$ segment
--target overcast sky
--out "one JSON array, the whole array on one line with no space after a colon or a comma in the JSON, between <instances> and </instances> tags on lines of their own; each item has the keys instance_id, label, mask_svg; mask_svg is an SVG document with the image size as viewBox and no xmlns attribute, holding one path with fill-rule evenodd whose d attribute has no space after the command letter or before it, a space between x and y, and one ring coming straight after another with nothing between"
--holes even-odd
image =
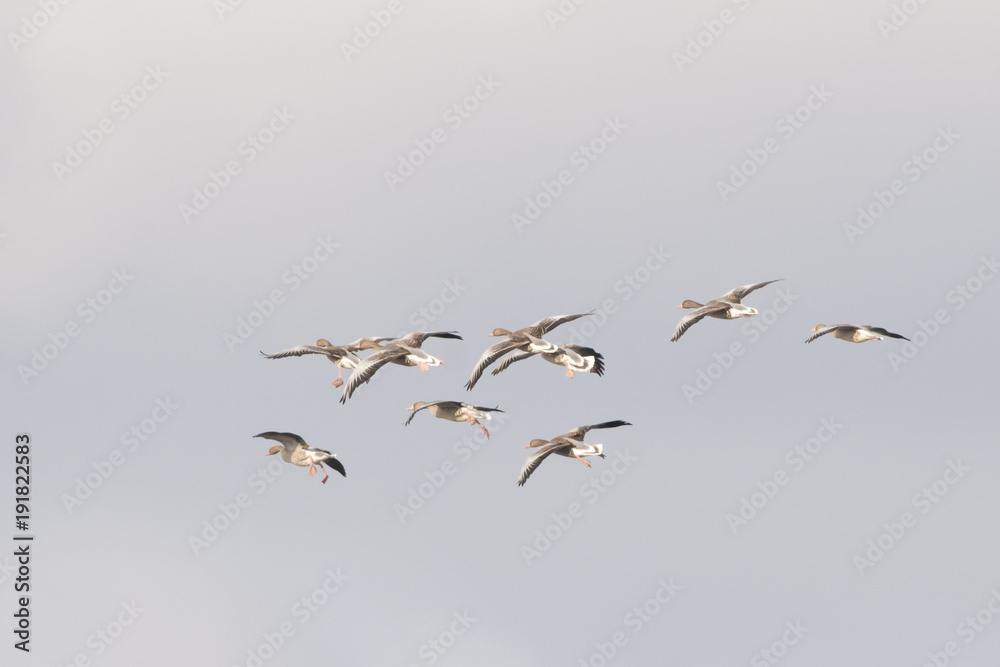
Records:
<instances>
[{"instance_id":1,"label":"overcast sky","mask_svg":"<svg viewBox=\"0 0 1000 667\"><path fill-rule=\"evenodd\" d=\"M996 434L1000 273L996 184L1000 8L990 3L713 1L698 3L411 0L346 3L188 0L147 4L17 0L2 8L4 104L0 105L0 291L4 315L1 490L8 546L0 551L4 653L14 665L396 666L725 665L987 665L1000 653L1000 463ZM335 367L319 356L268 361L258 355L326 338L335 343L415 331L459 331L464 341L430 339L424 349L445 362L426 373L390 364L340 406ZM563 369L534 358L463 388L493 328L519 329L545 316L593 311L545 337L592 346L604 355L608 372L565 378ZM518 488L527 442L616 418L633 426L588 433L607 455L588 467L553 456ZM290 431L338 455L348 472L325 483L266 454L262 431ZM670 343L685 298L704 302L740 285L778 279L745 299L759 316L734 322L707 318ZM501 407L488 442L477 428L420 414L404 429L408 405L441 398ZM31 534L30 655L14 649L14 535ZM14 529L14 438L31 435L30 528ZM817 323L871 324L908 337L854 345L828 336L802 344Z\"/></svg>"}]
</instances>

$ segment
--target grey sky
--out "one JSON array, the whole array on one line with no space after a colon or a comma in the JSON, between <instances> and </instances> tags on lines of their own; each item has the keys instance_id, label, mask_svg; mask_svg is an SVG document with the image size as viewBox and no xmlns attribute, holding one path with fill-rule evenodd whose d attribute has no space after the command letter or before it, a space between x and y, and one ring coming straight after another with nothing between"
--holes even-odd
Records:
<instances>
[{"instance_id":1,"label":"grey sky","mask_svg":"<svg viewBox=\"0 0 1000 667\"><path fill-rule=\"evenodd\" d=\"M985 665L1000 652L1000 628L968 625L1000 586L996 436L997 217L998 9L989 3L895 3L916 12L893 25L893 2L585 2L557 23L558 2L244 3L223 15L210 0L138 8L99 0L64 5L36 31L23 27L48 6L23 0L3 8L5 104L0 105L0 296L9 324L3 350L4 449L0 490L12 525L14 435L31 434L32 652L12 649L13 559L0 562L7 647L14 665L198 665L250 665L269 635L279 646L263 665L758 665L775 646L782 665L922 665L953 641L956 665ZM430 339L424 348L445 363L428 371L388 366L342 407L334 365L316 357L265 362L259 355L326 337L335 343L416 330L456 330L465 341ZM517 329L548 315L598 310L545 336L554 342L585 342L604 354L608 373L564 378L562 369L533 359L463 388L494 327ZM590 468L552 456L518 489L527 442L615 418L634 426L589 433L608 455ZM270 445L252 435L288 430L339 456L349 473L322 484L303 470L262 457ZM707 319L670 344L683 299L709 300L741 284L782 278L745 299L759 317L729 322ZM404 429L408 404L440 398L504 408L486 443L477 428L420 415ZM819 322L877 325L912 338L853 345L828 337L802 344ZM910 524L876 563L859 561L908 511ZM342 48L379 17L387 24L356 54ZM110 645L97 638L122 618L130 622Z\"/></svg>"}]
</instances>

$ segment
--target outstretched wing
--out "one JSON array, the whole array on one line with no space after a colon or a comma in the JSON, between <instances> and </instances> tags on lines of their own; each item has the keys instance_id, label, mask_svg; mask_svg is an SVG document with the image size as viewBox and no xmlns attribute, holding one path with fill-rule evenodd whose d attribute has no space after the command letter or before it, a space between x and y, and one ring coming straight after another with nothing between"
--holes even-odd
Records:
<instances>
[{"instance_id":1,"label":"outstretched wing","mask_svg":"<svg viewBox=\"0 0 1000 667\"><path fill-rule=\"evenodd\" d=\"M735 288L718 299L720 301L724 301L732 303L741 303L741 299L745 297L754 291L772 283L777 282L784 279L773 280L757 283Z\"/></svg>"},{"instance_id":2,"label":"outstretched wing","mask_svg":"<svg viewBox=\"0 0 1000 667\"><path fill-rule=\"evenodd\" d=\"M394 340L396 339L392 337L362 337L346 345L345 347L351 350L358 351L364 343L368 342L379 346L382 343Z\"/></svg>"},{"instance_id":3,"label":"outstretched wing","mask_svg":"<svg viewBox=\"0 0 1000 667\"><path fill-rule=\"evenodd\" d=\"M518 486L523 486L527 480L537 467L549 456L561 448L571 448L573 443L563 442L550 442L537 448L527 459L519 475Z\"/></svg>"},{"instance_id":4,"label":"outstretched wing","mask_svg":"<svg viewBox=\"0 0 1000 667\"><path fill-rule=\"evenodd\" d=\"M277 359L295 356L298 357L310 354L318 354L325 355L333 359L339 358L343 356L343 349L335 347L324 347L312 345L300 345L270 355L260 352L266 359Z\"/></svg>"},{"instance_id":5,"label":"outstretched wing","mask_svg":"<svg viewBox=\"0 0 1000 667\"><path fill-rule=\"evenodd\" d=\"M909 339L899 334L894 333L890 332L883 328L877 327L872 327L869 325L864 325L873 332L877 334L893 338L901 339L909 341Z\"/></svg>"},{"instance_id":6,"label":"outstretched wing","mask_svg":"<svg viewBox=\"0 0 1000 667\"><path fill-rule=\"evenodd\" d=\"M413 332L397 341L399 344L414 347L420 347L426 339L432 337L462 340L462 337L455 332Z\"/></svg>"},{"instance_id":7,"label":"outstretched wing","mask_svg":"<svg viewBox=\"0 0 1000 667\"><path fill-rule=\"evenodd\" d=\"M534 356L538 353L532 352L522 352L506 358L490 373L495 376L501 373L514 363Z\"/></svg>"},{"instance_id":8,"label":"outstretched wing","mask_svg":"<svg viewBox=\"0 0 1000 667\"><path fill-rule=\"evenodd\" d=\"M551 331L562 324L575 320L581 317L593 314L593 310L587 313L564 315L554 316L543 318L526 329L534 330L538 329L538 335L543 335Z\"/></svg>"},{"instance_id":9,"label":"outstretched wing","mask_svg":"<svg viewBox=\"0 0 1000 667\"><path fill-rule=\"evenodd\" d=\"M719 312L729 309L728 305L724 303L714 303L697 308L683 317L679 322L671 338L671 342L675 342L692 326L710 314L715 312Z\"/></svg>"},{"instance_id":10,"label":"outstretched wing","mask_svg":"<svg viewBox=\"0 0 1000 667\"><path fill-rule=\"evenodd\" d=\"M613 428L632 425L631 423L621 420L614 420L593 425L581 426L569 432L558 437L557 439L564 438L571 440L582 440L588 431L595 429Z\"/></svg>"},{"instance_id":11,"label":"outstretched wing","mask_svg":"<svg viewBox=\"0 0 1000 667\"><path fill-rule=\"evenodd\" d=\"M252 436L256 438L262 438L274 440L284 445L286 449L290 451L298 447L308 447L307 443L297 434L286 432L265 432Z\"/></svg>"},{"instance_id":12,"label":"outstretched wing","mask_svg":"<svg viewBox=\"0 0 1000 667\"><path fill-rule=\"evenodd\" d=\"M426 409L432 406L450 403L457 409L460 404L458 402L443 400L434 401L428 402L412 411L404 426L408 426L416 414L418 412Z\"/></svg>"},{"instance_id":13,"label":"outstretched wing","mask_svg":"<svg viewBox=\"0 0 1000 667\"><path fill-rule=\"evenodd\" d=\"M408 353L407 347L396 347L395 344L366 358L359 363L344 386L344 389L339 403L345 404L359 386L370 379L378 370L388 363Z\"/></svg>"},{"instance_id":14,"label":"outstretched wing","mask_svg":"<svg viewBox=\"0 0 1000 667\"><path fill-rule=\"evenodd\" d=\"M524 343L509 339L500 342L488 348L483 354L477 362L468 381L465 386L466 390L471 390L480 379L485 369L501 357L519 347Z\"/></svg>"},{"instance_id":15,"label":"outstretched wing","mask_svg":"<svg viewBox=\"0 0 1000 667\"><path fill-rule=\"evenodd\" d=\"M835 325L831 326L828 326L818 330L818 331L812 333L805 341L805 343L809 343L821 336L828 334L842 327L842 325Z\"/></svg>"}]
</instances>

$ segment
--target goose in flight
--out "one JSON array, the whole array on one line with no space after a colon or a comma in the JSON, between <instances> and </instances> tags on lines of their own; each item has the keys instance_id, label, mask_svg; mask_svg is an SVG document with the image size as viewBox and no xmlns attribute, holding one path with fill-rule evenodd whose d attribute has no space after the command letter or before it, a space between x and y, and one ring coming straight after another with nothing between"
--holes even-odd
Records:
<instances>
[{"instance_id":1,"label":"goose in flight","mask_svg":"<svg viewBox=\"0 0 1000 667\"><path fill-rule=\"evenodd\" d=\"M603 376L605 368L603 355L589 347L568 344L560 346L553 352L521 352L506 358L492 371L492 375L496 376L508 368L513 363L538 355L544 360L557 365L562 365L566 367L566 376L572 378L576 372L588 372L595 373L599 376Z\"/></svg>"},{"instance_id":2,"label":"goose in flight","mask_svg":"<svg viewBox=\"0 0 1000 667\"><path fill-rule=\"evenodd\" d=\"M486 368L505 355L515 350L519 350L533 353L556 352L558 347L544 340L542 336L563 324L593 313L585 313L547 317L527 327L512 332L502 328L495 328L488 336L505 336L506 339L488 348L477 362L468 381L465 386L467 390L471 390L479 380Z\"/></svg>"},{"instance_id":3,"label":"goose in flight","mask_svg":"<svg viewBox=\"0 0 1000 667\"><path fill-rule=\"evenodd\" d=\"M260 352L266 359L277 359L295 356L296 357L312 354L319 354L324 355L338 367L338 378L332 382L334 387L340 387L343 383L341 371L345 368L352 370L362 361L354 352L365 349L380 349L381 343L395 339L388 337L365 337L343 346L335 346L325 339L319 339L315 345L301 345L278 352L270 355Z\"/></svg>"},{"instance_id":4,"label":"goose in flight","mask_svg":"<svg viewBox=\"0 0 1000 667\"><path fill-rule=\"evenodd\" d=\"M583 439L588 431L595 429L614 428L622 426L630 426L630 423L620 420L616 420L598 424L578 427L551 440L534 439L525 448L536 448L526 461L521 471L518 482L518 486L523 486L532 473L552 453L568 457L574 457L588 467L592 467L590 463L581 457L592 456L604 457L602 444L586 444Z\"/></svg>"},{"instance_id":5,"label":"goose in flight","mask_svg":"<svg viewBox=\"0 0 1000 667\"><path fill-rule=\"evenodd\" d=\"M883 328L866 325L859 326L846 324L830 325L818 324L810 331L814 333L806 339L804 343L809 343L821 336L831 334L836 338L855 343L861 343L870 340L881 340L885 337L907 340L909 339L899 334L890 332Z\"/></svg>"},{"instance_id":6,"label":"goose in flight","mask_svg":"<svg viewBox=\"0 0 1000 667\"><path fill-rule=\"evenodd\" d=\"M492 408L477 406L468 403L453 401L439 400L430 402L417 401L406 409L413 411L404 425L408 426L416 414L422 410L428 410L432 416L456 422L467 422L471 425L478 425L489 439L489 431L477 420L482 419L487 420L491 419L490 412L504 412L497 407Z\"/></svg>"},{"instance_id":7,"label":"goose in flight","mask_svg":"<svg viewBox=\"0 0 1000 667\"><path fill-rule=\"evenodd\" d=\"M429 337L463 340L456 332L414 332L380 348L373 354L362 360L357 366L344 387L340 402L344 405L362 383L368 382L377 371L390 362L406 366L417 366L423 371L428 371L429 367L441 365L442 361L432 356L420 348Z\"/></svg>"},{"instance_id":8,"label":"goose in flight","mask_svg":"<svg viewBox=\"0 0 1000 667\"><path fill-rule=\"evenodd\" d=\"M733 319L743 317L750 317L758 314L757 310L742 304L741 300L754 291L781 279L776 279L735 288L717 299L710 300L704 305L692 300L685 300L678 308L695 309L680 320L671 338L671 342L675 342L693 325L707 316L722 319Z\"/></svg>"},{"instance_id":9,"label":"goose in flight","mask_svg":"<svg viewBox=\"0 0 1000 667\"><path fill-rule=\"evenodd\" d=\"M282 444L272 446L266 454L268 456L280 453L283 461L302 467L309 467L309 476L315 476L317 466L323 471L324 477L321 481L325 484L330 477L322 464L324 463L346 477L346 472L344 466L335 456L328 451L311 447L299 436L293 433L283 432L265 432L253 436L257 438L263 438L277 441Z\"/></svg>"}]
</instances>

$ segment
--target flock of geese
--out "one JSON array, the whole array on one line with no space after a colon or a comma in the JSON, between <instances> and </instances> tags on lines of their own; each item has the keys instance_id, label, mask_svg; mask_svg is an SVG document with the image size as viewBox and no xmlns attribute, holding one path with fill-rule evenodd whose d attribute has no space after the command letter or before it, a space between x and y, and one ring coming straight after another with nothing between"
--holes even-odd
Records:
<instances>
[{"instance_id":1,"label":"flock of geese","mask_svg":"<svg viewBox=\"0 0 1000 667\"><path fill-rule=\"evenodd\" d=\"M344 405L363 384L367 384L378 370L391 363L403 366L417 366L423 372L443 362L423 350L422 345L430 338L462 340L456 331L410 333L402 338L382 337L364 337L345 345L334 345L324 338L313 345L301 345L269 355L260 352L267 360L316 354L325 356L338 367L338 376L332 383L334 387L344 386L340 401ZM501 361L492 372L494 376L506 370L513 363L537 356L550 363L565 367L567 377L586 372L604 375L604 357L592 348L571 344L559 345L545 340L544 336L561 325L592 314L585 313L547 317L527 327L513 331L497 327L488 335L504 339L487 348L475 365L465 388L472 391L490 365ZM525 448L534 449L523 466L517 482L521 487L541 463L552 454L575 458L590 468L590 462L583 457L604 457L602 444L588 444L583 440L589 431L632 425L626 421L615 420L597 424L581 426L548 440L534 439ZM674 343L692 326L706 317L729 319L757 316L758 310L741 303L749 294L778 280L772 280L738 287L704 304L686 299L678 308L693 310L679 320L670 340ZM266 455L280 454L285 462L308 468L310 477L323 470L323 484L330 478L324 464L346 477L346 470L336 456L328 451L311 447L299 436L293 433L268 431L255 436L281 443L270 448ZM491 412L504 412L497 407L486 407L458 401L417 401L407 408L412 412L404 425L409 425L418 412L425 410L434 417L480 427L488 439L489 433L480 420L489 421ZM845 341L859 343L884 338L909 339L880 327L847 324L831 325L817 324L806 343L828 334ZM344 383L343 369L351 370L351 377ZM372 354L363 358L357 354L372 349Z\"/></svg>"}]
</instances>

